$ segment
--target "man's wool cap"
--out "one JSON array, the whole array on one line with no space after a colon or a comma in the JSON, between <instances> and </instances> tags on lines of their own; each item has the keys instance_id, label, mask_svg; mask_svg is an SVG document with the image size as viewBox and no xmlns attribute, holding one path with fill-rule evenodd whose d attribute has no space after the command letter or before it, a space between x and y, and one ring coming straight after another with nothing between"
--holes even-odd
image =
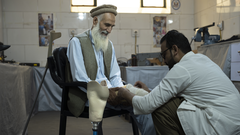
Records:
<instances>
[{"instance_id":1,"label":"man's wool cap","mask_svg":"<svg viewBox=\"0 0 240 135\"><path fill-rule=\"evenodd\" d=\"M91 13L91 17L97 16L104 13L113 13L116 17L117 13L117 10L116 12L117 8L117 7L113 5L109 5L103 4L105 5L102 5L92 9L90 12Z\"/></svg>"}]
</instances>

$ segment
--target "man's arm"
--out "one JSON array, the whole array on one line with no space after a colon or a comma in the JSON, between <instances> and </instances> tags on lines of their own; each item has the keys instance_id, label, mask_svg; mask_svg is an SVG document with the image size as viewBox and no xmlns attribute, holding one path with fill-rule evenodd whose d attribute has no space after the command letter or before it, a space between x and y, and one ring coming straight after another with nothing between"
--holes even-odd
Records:
<instances>
[{"instance_id":1,"label":"man's arm","mask_svg":"<svg viewBox=\"0 0 240 135\"><path fill-rule=\"evenodd\" d=\"M109 80L113 88L114 87L119 87L123 86L121 75L120 69L117 61L116 58L114 47L111 41L110 40L112 47L112 59L111 64L110 77L109 75L110 80Z\"/></svg>"}]
</instances>

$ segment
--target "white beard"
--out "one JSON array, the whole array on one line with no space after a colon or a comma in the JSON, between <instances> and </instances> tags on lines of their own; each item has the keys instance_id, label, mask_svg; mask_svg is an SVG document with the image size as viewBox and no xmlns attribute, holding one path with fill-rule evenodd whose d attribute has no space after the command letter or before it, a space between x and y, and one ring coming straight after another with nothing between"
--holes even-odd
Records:
<instances>
[{"instance_id":1,"label":"white beard","mask_svg":"<svg viewBox=\"0 0 240 135\"><path fill-rule=\"evenodd\" d=\"M95 48L97 52L101 50L104 52L107 50L108 44L108 36L105 36L101 34L102 31L100 30L99 23L94 27L93 27L92 31L92 35L95 46Z\"/></svg>"}]
</instances>

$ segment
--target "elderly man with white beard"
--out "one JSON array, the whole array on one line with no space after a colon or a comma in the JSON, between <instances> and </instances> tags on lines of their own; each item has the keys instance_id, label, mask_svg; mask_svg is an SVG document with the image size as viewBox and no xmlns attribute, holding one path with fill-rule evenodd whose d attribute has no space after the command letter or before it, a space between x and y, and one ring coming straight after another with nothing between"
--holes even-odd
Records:
<instances>
[{"instance_id":1,"label":"elderly man with white beard","mask_svg":"<svg viewBox=\"0 0 240 135\"><path fill-rule=\"evenodd\" d=\"M116 92L110 88L119 87L123 87L120 71L115 55L115 51L112 42L107 38L110 33L115 25L115 17L118 13L116 11L117 7L112 5L103 5L90 10L91 16L93 19L93 23L92 28L72 38L69 42L67 53L67 56L69 61L72 81L76 81L89 82L93 79L99 83L104 80L105 80L110 91L110 96ZM109 108L117 110L123 109L128 110L135 120L142 135L154 135L156 134L153 123L152 118L150 114L146 115L134 115L132 107L128 106L121 105L113 106L107 103L106 108ZM77 117L81 114L83 110L85 105L88 106L88 102L86 96L87 90L82 87L78 87L81 89L69 89L68 97L69 97L68 103L68 107L71 112Z\"/></svg>"}]
</instances>

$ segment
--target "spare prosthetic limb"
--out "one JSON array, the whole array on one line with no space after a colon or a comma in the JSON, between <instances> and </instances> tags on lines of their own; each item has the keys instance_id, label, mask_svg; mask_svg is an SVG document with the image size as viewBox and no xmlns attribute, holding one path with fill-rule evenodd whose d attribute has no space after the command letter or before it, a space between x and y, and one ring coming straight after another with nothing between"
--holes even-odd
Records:
<instances>
[{"instance_id":1,"label":"spare prosthetic limb","mask_svg":"<svg viewBox=\"0 0 240 135\"><path fill-rule=\"evenodd\" d=\"M101 86L98 82L94 81L89 81L87 85L87 95L89 102L89 119L91 120L93 127L93 134L96 135L97 131L98 124L102 121L103 114L106 104L107 100L109 96L109 92L108 88L106 84L106 81L102 81L101 84Z\"/></svg>"}]
</instances>

